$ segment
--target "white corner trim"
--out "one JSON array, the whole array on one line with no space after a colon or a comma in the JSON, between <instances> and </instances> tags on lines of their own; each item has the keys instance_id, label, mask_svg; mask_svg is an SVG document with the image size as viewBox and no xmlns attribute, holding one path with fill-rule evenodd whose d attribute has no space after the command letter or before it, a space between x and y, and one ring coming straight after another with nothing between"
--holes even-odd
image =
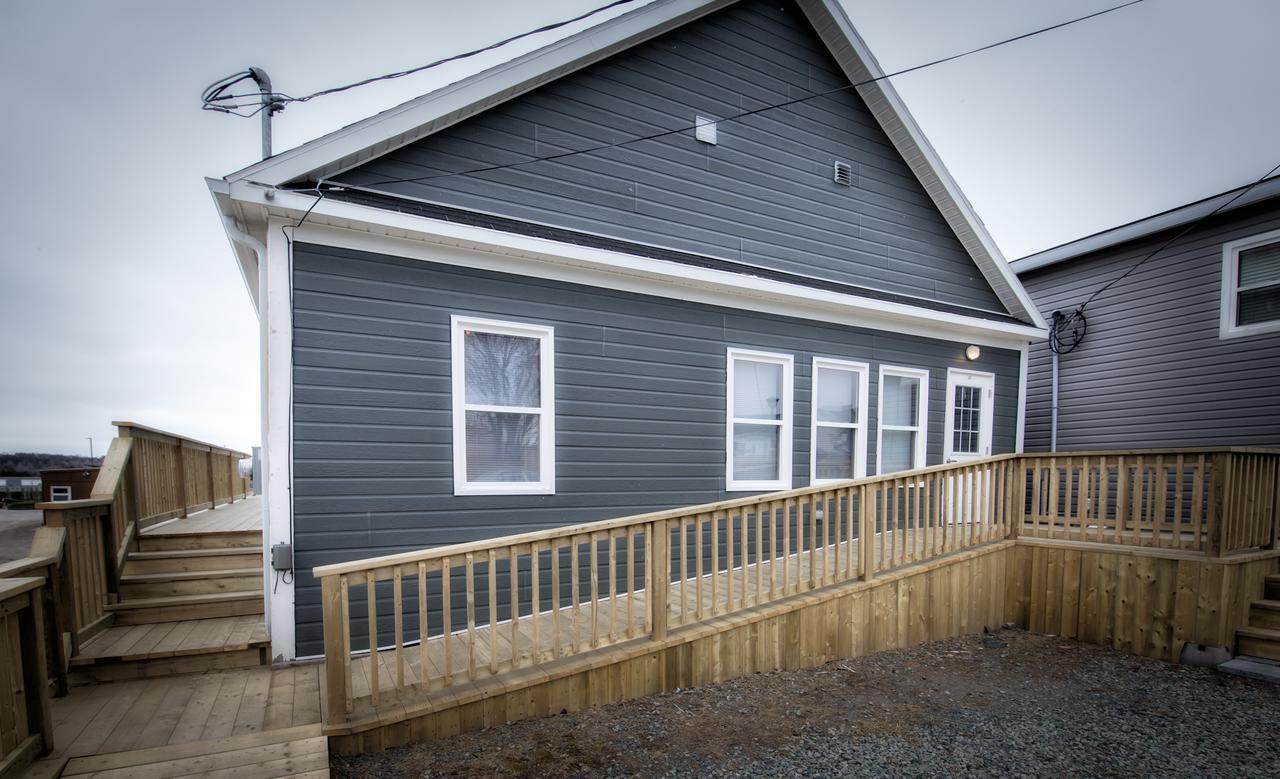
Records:
<instances>
[{"instance_id":1,"label":"white corner trim","mask_svg":"<svg viewBox=\"0 0 1280 779\"><path fill-rule=\"evenodd\" d=\"M868 363L816 356L812 359L811 382L810 427L810 485L818 485L836 483L845 479L818 479L817 474L818 427L829 427L850 428L854 430L854 444L853 479L866 477L869 388L870 367ZM854 400L858 423L842 423L818 422L819 381L818 376L819 369L838 370L850 372L858 376L858 393Z\"/></svg>"},{"instance_id":2,"label":"white corner trim","mask_svg":"<svg viewBox=\"0 0 1280 779\"><path fill-rule=\"evenodd\" d=\"M917 432L911 469L926 467L928 423L929 387L929 371L924 369L881 365L878 372L876 474L881 475L885 473L883 464L884 460L882 443L884 430L913 430ZM884 421L884 380L886 376L897 376L920 379L920 389L916 425L910 426L886 425Z\"/></svg>"},{"instance_id":3,"label":"white corner trim","mask_svg":"<svg viewBox=\"0 0 1280 779\"><path fill-rule=\"evenodd\" d=\"M1029 365L1029 344L1024 344L1020 350L1016 429L1015 448L1015 453L1023 453L1025 448L1025 436Z\"/></svg>"},{"instance_id":4,"label":"white corner trim","mask_svg":"<svg viewBox=\"0 0 1280 779\"><path fill-rule=\"evenodd\" d=\"M1280 229L1235 240L1224 244L1222 250L1223 255L1220 279L1220 312L1219 333L1220 339L1240 338L1280 330L1280 319L1246 325L1236 325L1238 314L1239 270L1239 254L1243 251L1258 246L1280 241Z\"/></svg>"},{"instance_id":5,"label":"white corner trim","mask_svg":"<svg viewBox=\"0 0 1280 779\"><path fill-rule=\"evenodd\" d=\"M271 219L267 233L266 254L260 270L264 301L260 308L263 375L263 504L264 581L267 625L272 646L272 658L288 662L296 658L295 623L295 579L276 581L269 564L269 549L276 543L293 543L292 498L293 483L292 358L291 260L289 247L280 228L285 222Z\"/></svg>"},{"instance_id":6,"label":"white corner trim","mask_svg":"<svg viewBox=\"0 0 1280 779\"><path fill-rule=\"evenodd\" d=\"M554 329L550 326L511 322L457 315L450 315L451 337L452 445L455 495L547 495L555 493L555 393ZM467 330L538 339L540 344L539 377L540 404L536 408L510 407L494 407L472 408L465 400L465 334ZM539 480L530 482L485 482L469 480L466 468L467 459L466 414L468 410L500 411L505 410L514 413L537 414L539 418Z\"/></svg>"},{"instance_id":7,"label":"white corner trim","mask_svg":"<svg viewBox=\"0 0 1280 779\"><path fill-rule=\"evenodd\" d=\"M767 352L734 347L726 349L726 375L726 432L725 439L726 469L725 486L726 492L749 491L773 491L790 489L792 484L793 414L794 357L790 354ZM735 419L734 394L734 360L760 362L780 365L782 369L782 416L780 420L765 420L749 418ZM734 480L734 423L769 425L779 427L779 478L772 480Z\"/></svg>"},{"instance_id":8,"label":"white corner trim","mask_svg":"<svg viewBox=\"0 0 1280 779\"><path fill-rule=\"evenodd\" d=\"M269 209L273 213L298 218L314 205L306 223L296 231L297 240L426 261L523 275L684 300L953 341L964 341L1014 350L1028 340L1045 338L1048 331L1021 324L1001 322L720 270L450 222L328 199L316 204L314 196L280 191L268 202L259 187L242 185L232 188L237 197Z\"/></svg>"}]
</instances>

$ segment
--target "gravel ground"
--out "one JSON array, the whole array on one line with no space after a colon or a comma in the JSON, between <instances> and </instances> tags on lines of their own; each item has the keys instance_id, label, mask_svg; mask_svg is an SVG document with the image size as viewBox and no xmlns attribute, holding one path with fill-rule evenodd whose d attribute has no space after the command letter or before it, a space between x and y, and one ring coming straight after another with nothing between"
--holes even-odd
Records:
<instances>
[{"instance_id":1,"label":"gravel ground","mask_svg":"<svg viewBox=\"0 0 1280 779\"><path fill-rule=\"evenodd\" d=\"M25 557L30 550L31 541L36 529L43 524L43 512L36 510L0 510L0 562L7 562Z\"/></svg>"},{"instance_id":2,"label":"gravel ground","mask_svg":"<svg viewBox=\"0 0 1280 779\"><path fill-rule=\"evenodd\" d=\"M1134 656L1068 640L1007 629L994 637L971 636L830 664L816 669L758 674L717 685L656 696L637 701L494 728L446 740L331 761L334 777L537 775L541 777L652 776L1153 776L1280 777L1280 687Z\"/></svg>"}]
</instances>

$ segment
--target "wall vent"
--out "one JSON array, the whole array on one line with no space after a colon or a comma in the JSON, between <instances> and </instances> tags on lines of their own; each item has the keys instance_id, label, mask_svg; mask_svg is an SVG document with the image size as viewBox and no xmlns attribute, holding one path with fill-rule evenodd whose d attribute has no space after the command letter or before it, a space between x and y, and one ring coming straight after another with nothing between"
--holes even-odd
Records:
<instances>
[{"instance_id":1,"label":"wall vent","mask_svg":"<svg viewBox=\"0 0 1280 779\"><path fill-rule=\"evenodd\" d=\"M850 164L839 161L834 162L833 177L833 181L837 184L844 186L852 186L852 173Z\"/></svg>"},{"instance_id":2,"label":"wall vent","mask_svg":"<svg viewBox=\"0 0 1280 779\"><path fill-rule=\"evenodd\" d=\"M717 133L716 119L710 117L700 116L695 116L695 136L697 140L712 145L718 144Z\"/></svg>"}]
</instances>

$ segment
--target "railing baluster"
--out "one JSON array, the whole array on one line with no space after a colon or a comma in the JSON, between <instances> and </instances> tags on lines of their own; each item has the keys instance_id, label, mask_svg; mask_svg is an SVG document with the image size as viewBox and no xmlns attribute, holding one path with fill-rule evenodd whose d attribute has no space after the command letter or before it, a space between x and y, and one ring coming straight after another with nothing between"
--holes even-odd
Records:
<instances>
[{"instance_id":1,"label":"railing baluster","mask_svg":"<svg viewBox=\"0 0 1280 779\"><path fill-rule=\"evenodd\" d=\"M558 540L552 540L551 545L550 565L551 572L552 608L551 612L552 620L552 657L559 658L563 653L563 645L561 633L560 618L562 607L562 596L560 575L561 565L560 544Z\"/></svg>"},{"instance_id":2,"label":"railing baluster","mask_svg":"<svg viewBox=\"0 0 1280 779\"><path fill-rule=\"evenodd\" d=\"M636 534L633 528L627 528L626 592L626 636L629 640L635 636L635 628L633 612L633 606L635 599L635 579L634 575L637 559L635 544ZM683 557L682 559L682 575L683 573ZM682 598L684 593L682 588L681 592Z\"/></svg>"},{"instance_id":3,"label":"railing baluster","mask_svg":"<svg viewBox=\"0 0 1280 779\"><path fill-rule=\"evenodd\" d=\"M599 646L599 559L598 534L589 535L590 560L591 632L590 644L593 648Z\"/></svg>"},{"instance_id":4,"label":"railing baluster","mask_svg":"<svg viewBox=\"0 0 1280 779\"><path fill-rule=\"evenodd\" d=\"M541 542L534 542L531 546L530 571L531 588L530 592L531 608L531 639L532 643L531 658L531 663L536 664L541 662L542 654L540 635L540 593L541 577L540 572Z\"/></svg>"},{"instance_id":5,"label":"railing baluster","mask_svg":"<svg viewBox=\"0 0 1280 779\"><path fill-rule=\"evenodd\" d=\"M444 681L446 686L451 685L453 680L452 645L452 636L451 625L452 613L451 576L452 568L450 558L446 555L441 562L442 635L443 647Z\"/></svg>"},{"instance_id":6,"label":"railing baluster","mask_svg":"<svg viewBox=\"0 0 1280 779\"><path fill-rule=\"evenodd\" d=\"M710 560L711 580L710 585L711 607L711 614L715 615L719 613L718 587L719 577L719 513L713 512L710 516L711 527L710 536Z\"/></svg>"},{"instance_id":7,"label":"railing baluster","mask_svg":"<svg viewBox=\"0 0 1280 779\"><path fill-rule=\"evenodd\" d=\"M763 584L763 570L764 564L762 531L763 533L763 520L761 513L765 504L757 504L754 514L755 518L755 572L756 576L755 587L755 601L757 605L763 602L764 591Z\"/></svg>"},{"instance_id":8,"label":"railing baluster","mask_svg":"<svg viewBox=\"0 0 1280 779\"><path fill-rule=\"evenodd\" d=\"M687 518L682 517L678 524L679 533L678 546L678 562L680 606L679 615L679 624L683 625L689 622L688 616L690 609L689 596L688 563L687 559L688 547L688 531L689 523Z\"/></svg>"},{"instance_id":9,"label":"railing baluster","mask_svg":"<svg viewBox=\"0 0 1280 779\"><path fill-rule=\"evenodd\" d=\"M498 670L498 642L497 593L496 550L491 548L488 552L487 567L487 608L489 647L489 669L491 674L496 674Z\"/></svg>"},{"instance_id":10,"label":"railing baluster","mask_svg":"<svg viewBox=\"0 0 1280 779\"><path fill-rule=\"evenodd\" d=\"M403 608L402 575L400 567L396 566L393 570L392 581L394 589L393 596L394 637L395 645L395 658L397 671L396 680L397 689L404 689L404 659L403 646L404 642L403 635Z\"/></svg>"},{"instance_id":11,"label":"railing baluster","mask_svg":"<svg viewBox=\"0 0 1280 779\"><path fill-rule=\"evenodd\" d=\"M518 668L520 656L519 648L520 644L519 586L518 580L519 568L519 559L518 550L514 547L510 549L509 560L509 604L511 652L512 668Z\"/></svg>"},{"instance_id":12,"label":"railing baluster","mask_svg":"<svg viewBox=\"0 0 1280 779\"><path fill-rule=\"evenodd\" d=\"M580 586L580 536L574 536L572 540L571 553L571 586L572 590L571 613L571 625L570 648L572 653L578 653L580 646L580 621L581 617L580 600L581 591Z\"/></svg>"},{"instance_id":13,"label":"railing baluster","mask_svg":"<svg viewBox=\"0 0 1280 779\"><path fill-rule=\"evenodd\" d=\"M617 573L616 566L617 536L616 531L611 531L605 540L608 546L609 603L609 639L611 643L617 641Z\"/></svg>"},{"instance_id":14,"label":"railing baluster","mask_svg":"<svg viewBox=\"0 0 1280 779\"><path fill-rule=\"evenodd\" d=\"M417 568L418 572L419 652L420 669L419 674L419 686L424 690L429 688L430 671L429 666L429 643L427 571L427 565L425 561L419 561Z\"/></svg>"},{"instance_id":15,"label":"railing baluster","mask_svg":"<svg viewBox=\"0 0 1280 779\"><path fill-rule=\"evenodd\" d=\"M376 597L376 579L373 571L368 571L366 575L366 590L367 612L370 679L372 702L375 707L379 705L380 688L379 671L377 614Z\"/></svg>"},{"instance_id":16,"label":"railing baluster","mask_svg":"<svg viewBox=\"0 0 1280 779\"><path fill-rule=\"evenodd\" d=\"M725 565L726 599L724 611L731 611L734 606L734 578L733 574L735 549L733 511L725 512Z\"/></svg>"},{"instance_id":17,"label":"railing baluster","mask_svg":"<svg viewBox=\"0 0 1280 779\"><path fill-rule=\"evenodd\" d=\"M703 544L702 515L695 515L694 521L695 541L695 595L696 599L695 610L695 617L700 622L704 617L703 594Z\"/></svg>"},{"instance_id":18,"label":"railing baluster","mask_svg":"<svg viewBox=\"0 0 1280 779\"><path fill-rule=\"evenodd\" d=\"M477 659L476 654L477 647L476 634L474 571L474 553L468 552L465 557L466 621L466 627L468 639L468 659L467 676L468 680L474 680L476 676Z\"/></svg>"}]
</instances>

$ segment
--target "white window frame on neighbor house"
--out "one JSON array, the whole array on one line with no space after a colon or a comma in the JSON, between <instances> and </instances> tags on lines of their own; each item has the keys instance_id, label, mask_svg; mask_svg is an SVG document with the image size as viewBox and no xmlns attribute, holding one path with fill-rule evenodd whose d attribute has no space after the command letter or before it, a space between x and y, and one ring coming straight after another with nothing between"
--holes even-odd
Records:
<instances>
[{"instance_id":1,"label":"white window frame on neighbor house","mask_svg":"<svg viewBox=\"0 0 1280 779\"><path fill-rule=\"evenodd\" d=\"M877 422L877 440L876 444L877 456L877 475L885 474L883 451L883 431L888 430L914 431L917 432L910 470L924 467L926 462L929 389L929 370L895 366L880 366L878 375ZM895 376L919 379L920 389L916 426L888 425L884 424L884 381L886 376Z\"/></svg>"},{"instance_id":2,"label":"white window frame on neighbor house","mask_svg":"<svg viewBox=\"0 0 1280 779\"><path fill-rule=\"evenodd\" d=\"M72 500L72 489L70 486L59 485L50 487L50 502L67 502Z\"/></svg>"},{"instance_id":3,"label":"white window frame on neighbor house","mask_svg":"<svg viewBox=\"0 0 1280 779\"><path fill-rule=\"evenodd\" d=\"M990 372L947 368L946 402L944 413L944 429L943 454L944 462L957 462L987 457L992 454L994 422L994 402L995 374ZM978 387L982 395L978 413L978 453L956 452L954 444L955 424L955 389L960 386Z\"/></svg>"},{"instance_id":4,"label":"white window frame on neighbor house","mask_svg":"<svg viewBox=\"0 0 1280 779\"><path fill-rule=\"evenodd\" d=\"M812 392L810 412L811 423L810 438L810 484L815 485L837 483L840 479L821 479L817 477L818 428L841 428L854 430L853 479L866 477L867 419L869 400L869 364L825 357L814 357L812 363ZM820 369L845 371L858 375L857 396L854 400L858 422L854 423L819 422L818 417L819 388L818 375Z\"/></svg>"},{"instance_id":5,"label":"white window frame on neighbor house","mask_svg":"<svg viewBox=\"0 0 1280 779\"><path fill-rule=\"evenodd\" d=\"M1232 241L1223 245L1223 261L1221 279L1220 338L1242 337L1280 330L1280 319L1246 325L1237 325L1239 292L1243 291L1239 288L1239 256L1241 252L1262 245L1280 242L1280 229ZM1256 286L1273 286L1269 284Z\"/></svg>"},{"instance_id":6,"label":"white window frame on neighbor house","mask_svg":"<svg viewBox=\"0 0 1280 779\"><path fill-rule=\"evenodd\" d=\"M773 491L791 489L792 483L793 388L794 360L793 355L757 351L738 348L728 348L726 356L726 491ZM734 363L738 360L782 365L782 412L780 420L770 420L746 418L738 419L735 414ZM746 424L771 425L779 427L779 455L778 478L771 480L738 480L734 478L734 423Z\"/></svg>"},{"instance_id":7,"label":"white window frame on neighbor house","mask_svg":"<svg viewBox=\"0 0 1280 779\"><path fill-rule=\"evenodd\" d=\"M554 348L554 327L452 315L451 320L451 360L454 495L531 495L555 493ZM539 406L533 407L480 405L467 403L465 391L465 335L466 330L536 339L540 340L539 379ZM484 482L470 481L467 476L466 411L504 412L539 415L539 480L527 482Z\"/></svg>"}]
</instances>

